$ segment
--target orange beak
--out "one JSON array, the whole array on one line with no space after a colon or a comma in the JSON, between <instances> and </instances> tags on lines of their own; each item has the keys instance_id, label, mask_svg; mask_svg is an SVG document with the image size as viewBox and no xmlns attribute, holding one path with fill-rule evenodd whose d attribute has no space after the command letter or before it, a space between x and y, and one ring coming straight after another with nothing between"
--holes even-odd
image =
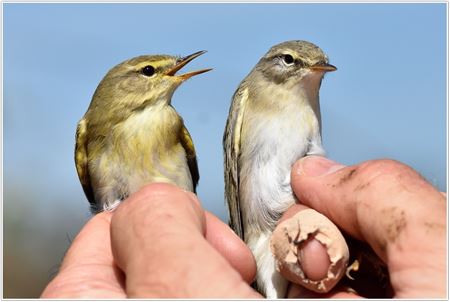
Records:
<instances>
[{"instance_id":1,"label":"orange beak","mask_svg":"<svg viewBox=\"0 0 450 302\"><path fill-rule=\"evenodd\" d=\"M189 55L178 59L176 65L166 72L166 75L171 76L175 76L176 72L194 59L203 54L207 52L205 51L199 51ZM210 71L211 69L203 69L199 70L180 75L176 76L182 79L183 81L188 79L196 75Z\"/></svg>"},{"instance_id":2,"label":"orange beak","mask_svg":"<svg viewBox=\"0 0 450 302\"><path fill-rule=\"evenodd\" d=\"M336 71L338 69L333 65L327 63L321 62L315 65L310 67L310 69L314 71L314 70L328 72Z\"/></svg>"}]
</instances>

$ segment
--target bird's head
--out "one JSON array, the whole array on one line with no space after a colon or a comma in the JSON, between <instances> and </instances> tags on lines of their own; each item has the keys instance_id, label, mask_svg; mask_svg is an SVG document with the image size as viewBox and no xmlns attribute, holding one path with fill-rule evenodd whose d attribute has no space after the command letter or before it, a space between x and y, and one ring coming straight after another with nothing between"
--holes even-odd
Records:
<instances>
[{"instance_id":1,"label":"bird's head","mask_svg":"<svg viewBox=\"0 0 450 302\"><path fill-rule=\"evenodd\" d=\"M178 75L177 72L188 63L197 57L205 53L207 51L200 51L184 57L164 55L145 55L136 57L123 62L112 68L106 75L100 83L95 92L92 105L102 107L104 110L110 107L136 110L159 104L166 105L170 104L171 98L177 87L182 83L193 76L209 71L210 69L203 69Z\"/></svg>"},{"instance_id":2,"label":"bird's head","mask_svg":"<svg viewBox=\"0 0 450 302\"><path fill-rule=\"evenodd\" d=\"M293 85L302 84L302 81L311 81L311 84L319 86L324 74L328 72L337 70L335 66L329 64L327 55L317 46L308 41L289 41L273 46L260 60L255 69L259 73L268 81L277 84L287 85L287 88L292 88Z\"/></svg>"}]
</instances>

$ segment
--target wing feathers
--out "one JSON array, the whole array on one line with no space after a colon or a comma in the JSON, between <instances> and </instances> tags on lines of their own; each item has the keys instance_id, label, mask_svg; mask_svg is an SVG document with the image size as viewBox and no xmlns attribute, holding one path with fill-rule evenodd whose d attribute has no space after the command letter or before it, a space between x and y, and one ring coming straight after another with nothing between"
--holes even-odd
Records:
<instances>
[{"instance_id":1,"label":"wing feathers","mask_svg":"<svg viewBox=\"0 0 450 302\"><path fill-rule=\"evenodd\" d=\"M244 112L248 97L248 89L238 89L233 98L227 122L223 140L224 154L224 167L225 191L230 217L230 225L237 235L244 239L244 232L241 213L239 195L239 168L238 164L240 151L241 139L241 131Z\"/></svg>"},{"instance_id":2,"label":"wing feathers","mask_svg":"<svg viewBox=\"0 0 450 302\"><path fill-rule=\"evenodd\" d=\"M77 127L76 134L75 157L75 161L77 172L85 194L93 209L95 209L95 202L94 193L91 184L89 171L88 166L87 138L87 123L85 119L82 119L79 123Z\"/></svg>"},{"instance_id":3,"label":"wing feathers","mask_svg":"<svg viewBox=\"0 0 450 302\"><path fill-rule=\"evenodd\" d=\"M181 143L185 150L188 164L192 179L193 183L193 190L195 194L196 192L196 187L198 183L199 179L199 173L195 149L192 139L187 129L183 125L180 135L180 139Z\"/></svg>"}]
</instances>

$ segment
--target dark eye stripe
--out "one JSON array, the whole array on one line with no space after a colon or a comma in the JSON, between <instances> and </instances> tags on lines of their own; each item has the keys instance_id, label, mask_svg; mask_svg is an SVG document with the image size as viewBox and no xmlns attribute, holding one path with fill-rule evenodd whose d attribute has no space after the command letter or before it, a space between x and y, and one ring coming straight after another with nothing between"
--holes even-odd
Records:
<instances>
[{"instance_id":1,"label":"dark eye stripe","mask_svg":"<svg viewBox=\"0 0 450 302\"><path fill-rule=\"evenodd\" d=\"M301 67L304 67L306 64L302 60L297 58L295 61L295 64Z\"/></svg>"},{"instance_id":2,"label":"dark eye stripe","mask_svg":"<svg viewBox=\"0 0 450 302\"><path fill-rule=\"evenodd\" d=\"M289 65L293 65L291 64L293 63L298 66L302 67L306 66L306 63L302 60L298 58L293 58L292 55L287 54L284 54L280 55L276 55L269 58L268 59L268 60L272 60L277 59L281 60L285 63ZM291 60L292 57L292 62ZM286 60L287 58L287 62Z\"/></svg>"}]
</instances>

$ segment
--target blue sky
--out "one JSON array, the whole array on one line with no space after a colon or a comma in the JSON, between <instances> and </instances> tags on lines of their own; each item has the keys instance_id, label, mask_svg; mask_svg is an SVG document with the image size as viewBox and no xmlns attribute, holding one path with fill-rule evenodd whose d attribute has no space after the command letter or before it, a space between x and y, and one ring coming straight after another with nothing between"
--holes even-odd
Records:
<instances>
[{"instance_id":1,"label":"blue sky","mask_svg":"<svg viewBox=\"0 0 450 302\"><path fill-rule=\"evenodd\" d=\"M338 71L327 75L322 84L321 97L324 145L329 157L348 165L375 158L392 158L410 164L441 190L446 190L446 66L446 4L155 4L3 4L3 47L4 187L6 193L24 196L15 200L5 199L6 211L13 208L19 216L25 212L34 212L37 223L53 224L55 215L77 215L87 217L88 207L76 174L73 159L75 126L86 110L96 86L107 71L121 61L142 54L164 54L185 55L204 49L209 52L196 60L185 70L212 67L213 71L191 79L177 90L173 98L173 104L183 117L196 145L200 171L199 195L205 207L225 220L226 214L223 198L222 137L231 97L238 84L271 46L287 40L300 39L314 42L326 52Z\"/></svg>"}]
</instances>

